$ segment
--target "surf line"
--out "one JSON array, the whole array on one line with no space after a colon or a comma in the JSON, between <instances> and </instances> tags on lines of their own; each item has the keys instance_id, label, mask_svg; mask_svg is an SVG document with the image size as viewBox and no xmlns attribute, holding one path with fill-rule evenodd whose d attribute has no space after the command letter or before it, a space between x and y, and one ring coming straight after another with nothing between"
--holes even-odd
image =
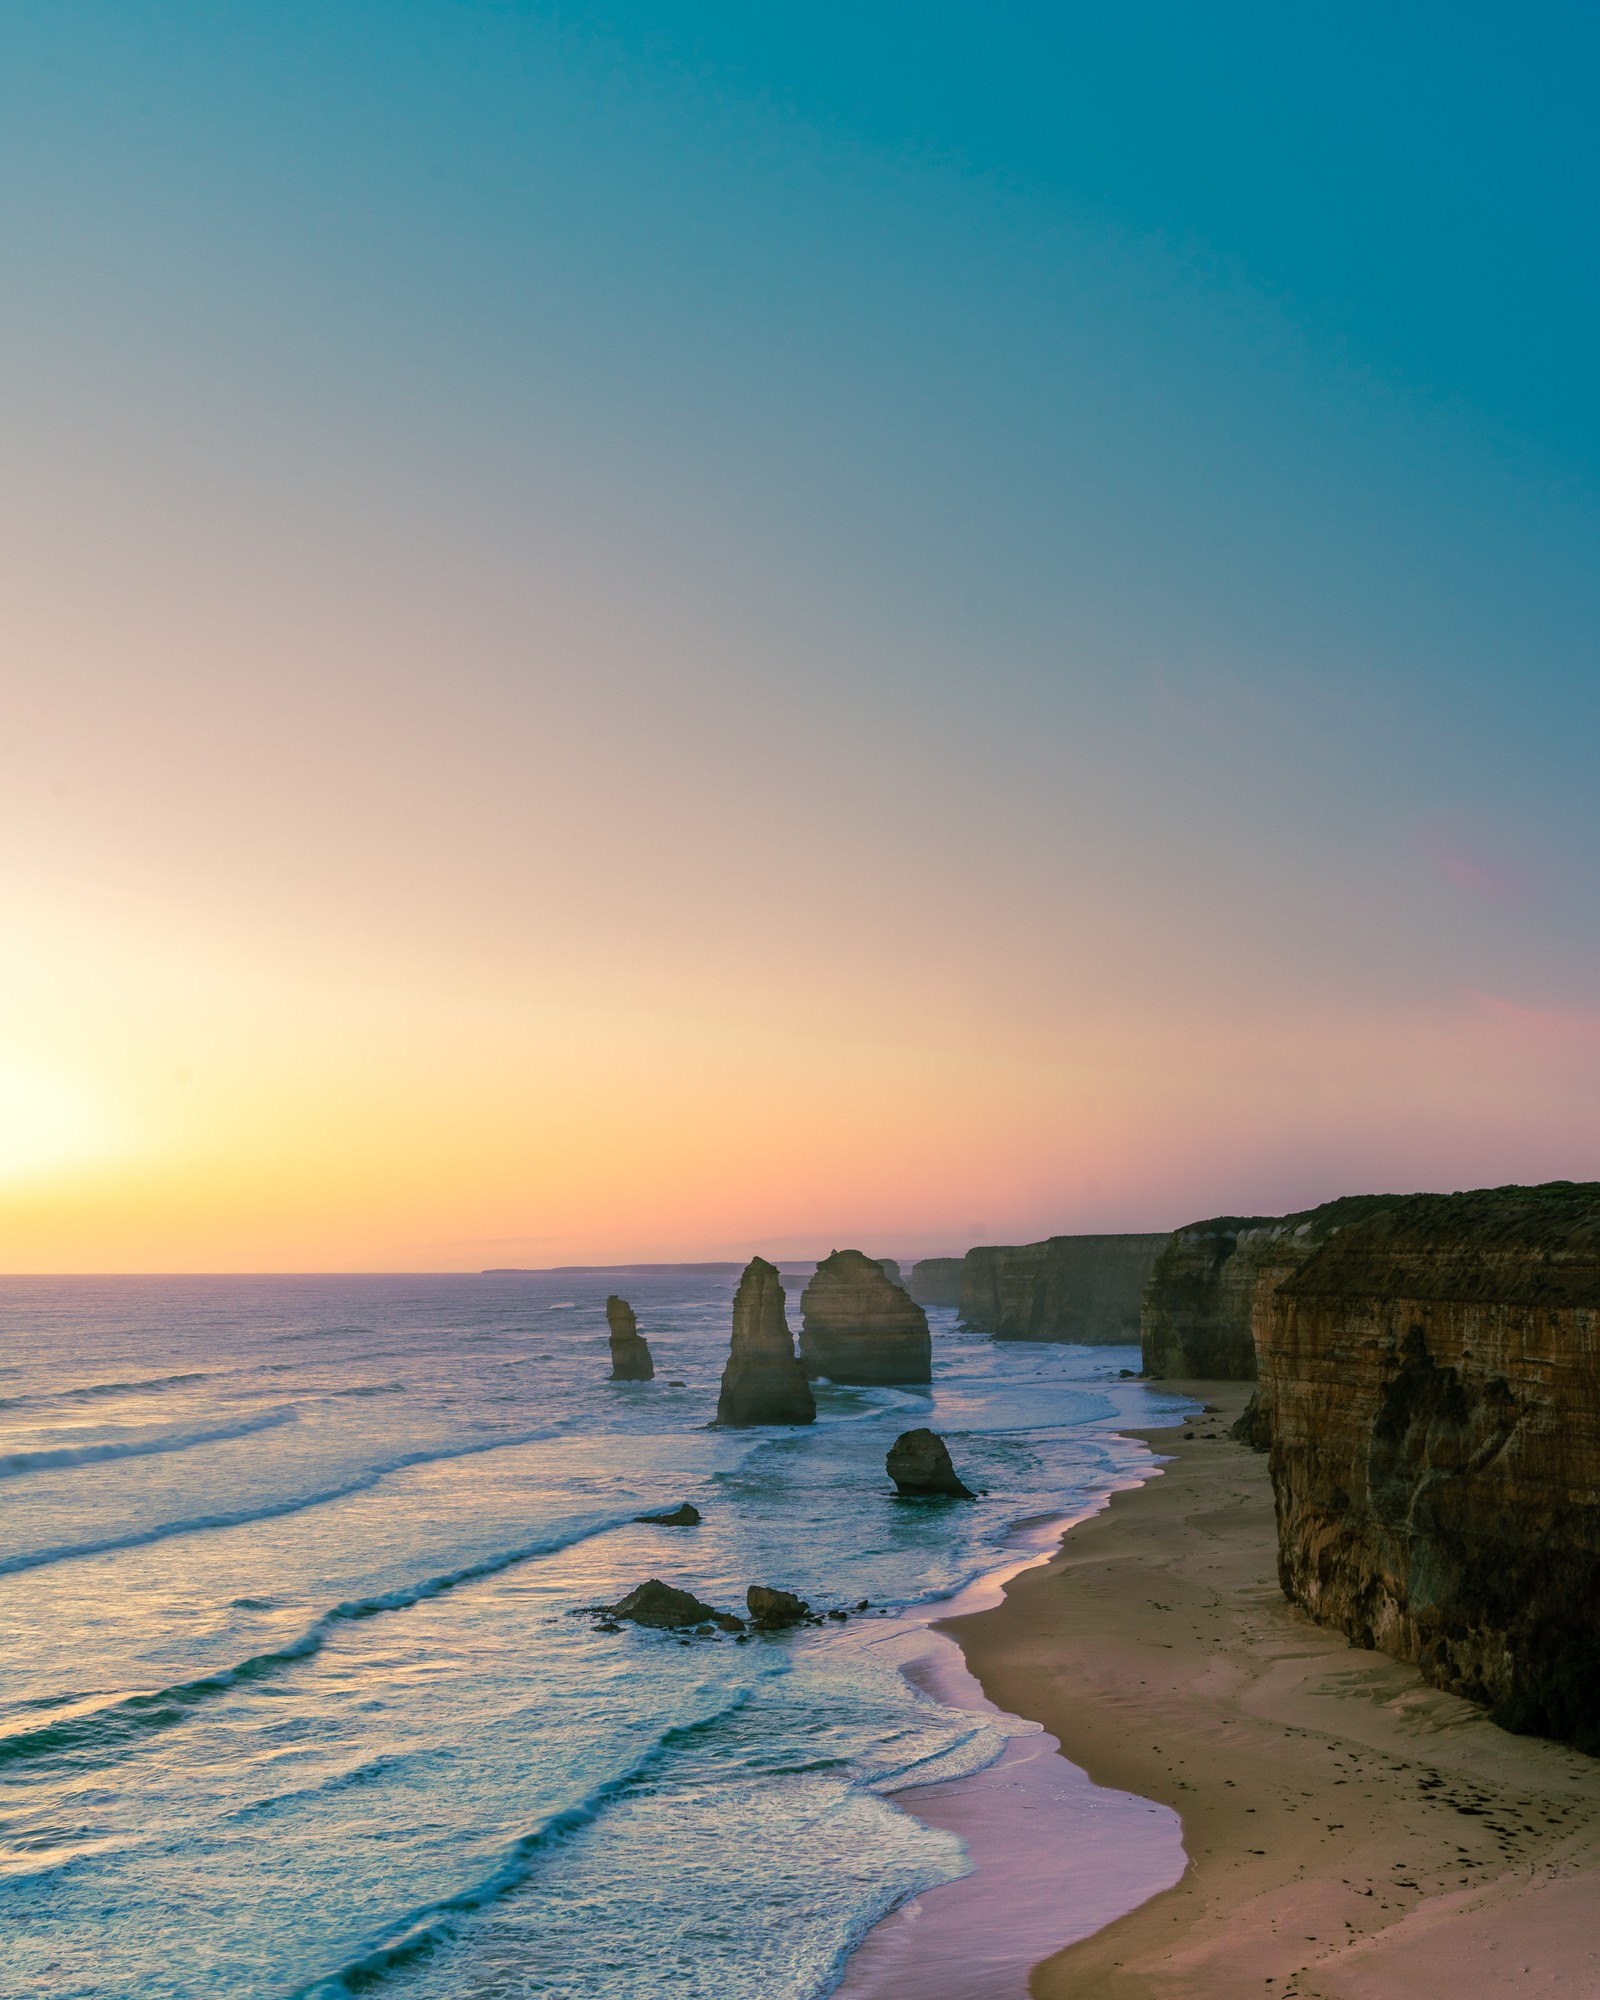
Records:
<instances>
[{"instance_id":1,"label":"surf line","mask_svg":"<svg viewBox=\"0 0 1600 2000\"><path fill-rule=\"evenodd\" d=\"M1061 1753L1059 1742L1039 1725L1001 1711L981 1690L950 1627L1003 1601L1006 1585L1017 1575L1050 1562L1070 1530L1104 1511L1114 1493L1139 1487L1162 1472L1154 1453L1135 1472L1116 1479L1077 1512L1019 1520L1007 1541L1009 1559L940 1603L905 1613L875 1641L912 1646L898 1668L915 1688L948 1707L976 1711L1005 1724L1006 1744L996 1759L970 1775L888 1788L900 1810L961 1838L972 1865L969 1872L905 1899L872 1927L841 1960L832 2000L884 2000L914 1990L921 2000L963 2000L980 1991L987 2000L1027 2000L1029 1971L1040 1961L1100 1929L1178 1881L1187 1865L1179 1816L1156 1802L1096 1785Z\"/></svg>"}]
</instances>

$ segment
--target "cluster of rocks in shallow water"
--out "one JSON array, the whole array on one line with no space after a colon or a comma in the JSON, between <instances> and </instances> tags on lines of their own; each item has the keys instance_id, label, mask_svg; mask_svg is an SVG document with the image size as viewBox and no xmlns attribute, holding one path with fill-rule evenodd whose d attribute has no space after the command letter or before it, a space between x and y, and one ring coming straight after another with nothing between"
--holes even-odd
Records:
<instances>
[{"instance_id":1,"label":"cluster of rocks in shallow water","mask_svg":"<svg viewBox=\"0 0 1600 2000\"><path fill-rule=\"evenodd\" d=\"M614 1604L588 1607L601 1632L619 1632L624 1623L673 1632L681 1638L712 1637L727 1631L743 1643L752 1633L769 1633L848 1620L852 1612L839 1607L819 1614L803 1598L786 1590L752 1584L746 1591L746 1616L719 1610L689 1592L651 1577ZM870 1600L862 1599L853 1608L857 1614L871 1610Z\"/></svg>"},{"instance_id":2,"label":"cluster of rocks in shallow water","mask_svg":"<svg viewBox=\"0 0 1600 2000\"><path fill-rule=\"evenodd\" d=\"M625 1622L690 1636L713 1637L720 1631L733 1633L743 1642L752 1631L767 1633L849 1619L851 1612L841 1607L815 1613L805 1599L787 1590L752 1583L746 1591L746 1616L720 1610L685 1590L651 1577L614 1604L588 1607L601 1631L618 1632ZM886 1467L900 1495L976 1498L956 1473L945 1441L930 1429L918 1429L899 1436L887 1455ZM679 1508L636 1516L636 1523L670 1527L698 1526L702 1517L692 1503L683 1503ZM872 1610L869 1599L860 1599L853 1608L857 1614Z\"/></svg>"}]
</instances>

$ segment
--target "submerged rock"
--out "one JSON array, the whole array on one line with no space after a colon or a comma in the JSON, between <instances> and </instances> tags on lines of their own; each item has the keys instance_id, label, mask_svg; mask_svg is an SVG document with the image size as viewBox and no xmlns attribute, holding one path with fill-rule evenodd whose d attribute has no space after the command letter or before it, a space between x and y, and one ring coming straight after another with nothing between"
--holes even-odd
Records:
<instances>
[{"instance_id":1,"label":"submerged rock","mask_svg":"<svg viewBox=\"0 0 1600 2000\"><path fill-rule=\"evenodd\" d=\"M698 1525L702 1518L699 1510L690 1503L684 1503L676 1509L633 1517L636 1523L680 1527Z\"/></svg>"},{"instance_id":2,"label":"submerged rock","mask_svg":"<svg viewBox=\"0 0 1600 2000\"><path fill-rule=\"evenodd\" d=\"M815 1403L804 1368L795 1355L793 1338L786 1320L784 1291L777 1268L758 1256L745 1268L734 1301L730 1354L722 1379L716 1423L732 1427L774 1424L808 1424L815 1420Z\"/></svg>"},{"instance_id":3,"label":"submerged rock","mask_svg":"<svg viewBox=\"0 0 1600 2000\"><path fill-rule=\"evenodd\" d=\"M681 1629L704 1625L713 1625L728 1630L741 1631L744 1622L732 1614L722 1613L687 1592L651 1577L615 1605L596 1607L613 1618L657 1629Z\"/></svg>"},{"instance_id":4,"label":"submerged rock","mask_svg":"<svg viewBox=\"0 0 1600 2000\"><path fill-rule=\"evenodd\" d=\"M805 1622L810 1617L810 1608L807 1602L795 1594L785 1590L752 1585L747 1590L747 1607L752 1623L762 1629L781 1629Z\"/></svg>"},{"instance_id":5,"label":"submerged rock","mask_svg":"<svg viewBox=\"0 0 1600 2000\"><path fill-rule=\"evenodd\" d=\"M925 1311L886 1272L883 1261L871 1259L856 1249L834 1251L820 1264L802 1296L801 1359L808 1373L842 1383L924 1382L931 1379L931 1343Z\"/></svg>"},{"instance_id":6,"label":"submerged rock","mask_svg":"<svg viewBox=\"0 0 1600 2000\"><path fill-rule=\"evenodd\" d=\"M653 1360L646 1340L638 1334L636 1317L629 1303L616 1294L606 1299L613 1381L647 1381L654 1378Z\"/></svg>"},{"instance_id":7,"label":"submerged rock","mask_svg":"<svg viewBox=\"0 0 1600 2000\"><path fill-rule=\"evenodd\" d=\"M887 1453L886 1468L901 1495L940 1495L968 1499L977 1497L957 1476L945 1441L931 1429L921 1428L900 1435Z\"/></svg>"}]
</instances>

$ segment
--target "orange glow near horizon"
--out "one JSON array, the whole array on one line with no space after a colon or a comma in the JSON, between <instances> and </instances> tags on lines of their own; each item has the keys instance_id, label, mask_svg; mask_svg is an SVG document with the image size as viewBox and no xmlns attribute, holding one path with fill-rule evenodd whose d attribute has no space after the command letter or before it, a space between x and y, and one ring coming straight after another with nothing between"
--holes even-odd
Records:
<instances>
[{"instance_id":1,"label":"orange glow near horizon","mask_svg":"<svg viewBox=\"0 0 1600 2000\"><path fill-rule=\"evenodd\" d=\"M485 987L343 965L219 948L165 914L103 903L98 918L23 955L53 977L10 987L3 1016L13 1045L31 1044L39 1067L0 1071L0 1102L12 1107L0 1181L0 1242L9 1272L440 1269L809 1254L854 1241L883 1254L936 1254L1061 1231L1168 1227L1206 1212L1294 1207L1341 1192L1581 1173L1586 1136L1571 1076L1600 1062L1592 1027L1464 994L1443 1013L1276 1021L1220 1011L1204 1016L1016 998L999 1039L956 973L909 992L859 938L848 992L824 978L798 990L781 965L756 965L741 986L693 974L688 954L650 981L628 980L620 954L560 986L549 961Z\"/></svg>"}]
</instances>

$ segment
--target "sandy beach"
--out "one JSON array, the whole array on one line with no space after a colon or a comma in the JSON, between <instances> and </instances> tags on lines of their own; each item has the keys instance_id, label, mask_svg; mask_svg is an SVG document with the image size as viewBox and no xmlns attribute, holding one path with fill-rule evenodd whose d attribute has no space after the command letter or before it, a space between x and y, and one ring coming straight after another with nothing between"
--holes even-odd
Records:
<instances>
[{"instance_id":1,"label":"sandy beach","mask_svg":"<svg viewBox=\"0 0 1600 2000\"><path fill-rule=\"evenodd\" d=\"M1166 1469L1069 1532L1050 1563L1015 1576L1001 1605L948 1623L985 1695L1003 1709L1038 1721L1095 1783L1171 1806L1181 1817L1189 1865L1177 1885L1035 1967L1029 1987L1036 2000L1233 2000L1252 1993L1315 2000L1450 2000L1507 1993L1540 2000L1600 1995L1600 1764L1554 1744L1507 1735L1466 1702L1428 1688L1411 1668L1322 1631L1284 1602L1276 1581L1273 1507L1265 1459L1226 1437L1246 1385L1185 1384L1210 1407L1190 1432L1145 1433Z\"/></svg>"}]
</instances>

